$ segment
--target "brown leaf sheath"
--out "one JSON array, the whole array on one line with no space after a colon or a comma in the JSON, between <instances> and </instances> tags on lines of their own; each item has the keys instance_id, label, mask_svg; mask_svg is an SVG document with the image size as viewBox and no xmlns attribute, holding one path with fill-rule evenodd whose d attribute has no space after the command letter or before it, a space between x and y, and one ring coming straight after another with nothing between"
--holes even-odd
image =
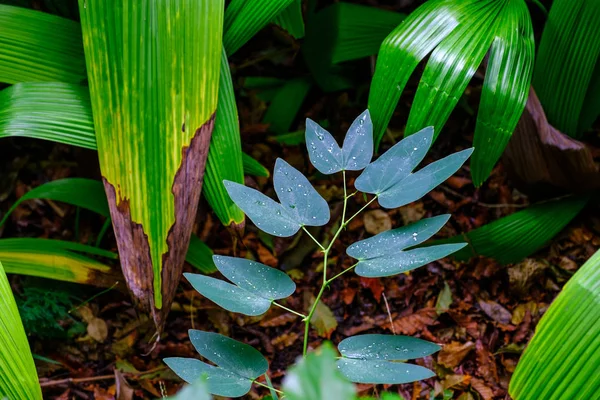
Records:
<instances>
[{"instance_id":1,"label":"brown leaf sheath","mask_svg":"<svg viewBox=\"0 0 600 400\"><path fill-rule=\"evenodd\" d=\"M167 236L168 251L163 255L162 276L162 309L155 308L153 288L153 269L147 235L141 225L131 220L129 200L118 197L112 184L103 178L119 252L122 268L128 287L137 306L145 311L151 312L158 332L162 332L166 318L174 297L180 279L200 196L208 151L214 125L215 114L196 130L189 147L182 148L182 160L173 182L172 189L175 205L175 221Z\"/></svg>"}]
</instances>

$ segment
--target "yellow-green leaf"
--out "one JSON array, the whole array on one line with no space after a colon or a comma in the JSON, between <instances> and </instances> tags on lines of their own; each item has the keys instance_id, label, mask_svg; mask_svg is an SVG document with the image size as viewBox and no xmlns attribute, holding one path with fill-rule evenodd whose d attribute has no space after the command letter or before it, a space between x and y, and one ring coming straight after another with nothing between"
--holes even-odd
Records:
<instances>
[{"instance_id":1,"label":"yellow-green leaf","mask_svg":"<svg viewBox=\"0 0 600 400\"><path fill-rule=\"evenodd\" d=\"M140 306L152 314L158 329L162 327L180 277L200 194L202 179L217 105L224 3L220 0L127 1L114 3L97 0L80 0L79 4L88 76L100 164L118 245L123 272L131 292Z\"/></svg>"},{"instance_id":2,"label":"yellow-green leaf","mask_svg":"<svg viewBox=\"0 0 600 400\"><path fill-rule=\"evenodd\" d=\"M0 310L3 310L0 314L0 398L42 400L42 395L35 366L28 342L8 280L0 261Z\"/></svg>"}]
</instances>

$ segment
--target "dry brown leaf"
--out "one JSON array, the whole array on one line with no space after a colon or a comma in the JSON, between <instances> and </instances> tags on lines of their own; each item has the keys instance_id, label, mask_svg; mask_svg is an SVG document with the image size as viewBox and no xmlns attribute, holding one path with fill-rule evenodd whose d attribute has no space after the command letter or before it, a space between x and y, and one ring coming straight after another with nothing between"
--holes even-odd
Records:
<instances>
[{"instance_id":1,"label":"dry brown leaf","mask_svg":"<svg viewBox=\"0 0 600 400\"><path fill-rule=\"evenodd\" d=\"M271 340L271 344L281 350L282 349L290 346L299 339L299 334L296 332L288 332L290 333L285 333Z\"/></svg>"},{"instance_id":2,"label":"dry brown leaf","mask_svg":"<svg viewBox=\"0 0 600 400\"><path fill-rule=\"evenodd\" d=\"M471 381L471 385L481 396L484 400L493 400L494 398L494 394L492 388L488 387L485 383L485 382L481 380L476 378L472 378Z\"/></svg>"},{"instance_id":3,"label":"dry brown leaf","mask_svg":"<svg viewBox=\"0 0 600 400\"><path fill-rule=\"evenodd\" d=\"M490 300L479 300L479 305L484 312L486 314L495 321L502 324L506 325L510 323L512 316L508 310L498 303Z\"/></svg>"},{"instance_id":4,"label":"dry brown leaf","mask_svg":"<svg viewBox=\"0 0 600 400\"><path fill-rule=\"evenodd\" d=\"M433 325L437 318L437 313L435 309L429 308L421 309L412 314L398 318L393 320L394 328L396 333L400 333L408 335L412 335L423 330L427 326ZM383 325L384 328L390 329L389 323Z\"/></svg>"},{"instance_id":5,"label":"dry brown leaf","mask_svg":"<svg viewBox=\"0 0 600 400\"><path fill-rule=\"evenodd\" d=\"M498 378L497 369L493 355L489 351L484 345L482 341L478 340L476 343L477 372L477 375L485 379L486 382L498 382Z\"/></svg>"},{"instance_id":6,"label":"dry brown leaf","mask_svg":"<svg viewBox=\"0 0 600 400\"><path fill-rule=\"evenodd\" d=\"M114 372L115 376L116 388L116 400L132 400L134 393L134 389L130 387L123 375L119 370L115 369Z\"/></svg>"},{"instance_id":7,"label":"dry brown leaf","mask_svg":"<svg viewBox=\"0 0 600 400\"><path fill-rule=\"evenodd\" d=\"M286 312L279 315L277 315L271 318L266 318L260 321L260 327L273 327L282 326L287 324L299 318L291 313Z\"/></svg>"},{"instance_id":8,"label":"dry brown leaf","mask_svg":"<svg viewBox=\"0 0 600 400\"><path fill-rule=\"evenodd\" d=\"M423 218L426 213L422 202L419 201L399 208L400 214L405 225L418 221Z\"/></svg>"},{"instance_id":9,"label":"dry brown leaf","mask_svg":"<svg viewBox=\"0 0 600 400\"><path fill-rule=\"evenodd\" d=\"M259 242L256 249L258 256L260 262L266 265L273 267L277 267L279 262L277 258L272 254L270 250L266 248L263 244Z\"/></svg>"},{"instance_id":10,"label":"dry brown leaf","mask_svg":"<svg viewBox=\"0 0 600 400\"><path fill-rule=\"evenodd\" d=\"M444 390L453 388L462 385L468 385L471 380L471 376L467 375L450 374L443 379L441 383Z\"/></svg>"},{"instance_id":11,"label":"dry brown leaf","mask_svg":"<svg viewBox=\"0 0 600 400\"><path fill-rule=\"evenodd\" d=\"M438 354L438 363L452 369L459 365L463 359L467 356L469 352L475 348L475 344L472 342L461 343L455 341L448 344L445 344L442 349Z\"/></svg>"},{"instance_id":12,"label":"dry brown leaf","mask_svg":"<svg viewBox=\"0 0 600 400\"><path fill-rule=\"evenodd\" d=\"M376 234L392 229L392 222L390 216L383 210L378 209L376 210L369 211L364 214L363 219L364 226L366 231L371 234Z\"/></svg>"},{"instance_id":13,"label":"dry brown leaf","mask_svg":"<svg viewBox=\"0 0 600 400\"><path fill-rule=\"evenodd\" d=\"M377 302L381 302L381 297L384 290L384 287L379 278L370 278L360 277L360 283L363 288L368 288Z\"/></svg>"},{"instance_id":14,"label":"dry brown leaf","mask_svg":"<svg viewBox=\"0 0 600 400\"><path fill-rule=\"evenodd\" d=\"M89 322L87 328L87 332L90 337L99 342L104 342L108 335L108 327L105 321L102 319L94 317Z\"/></svg>"}]
</instances>

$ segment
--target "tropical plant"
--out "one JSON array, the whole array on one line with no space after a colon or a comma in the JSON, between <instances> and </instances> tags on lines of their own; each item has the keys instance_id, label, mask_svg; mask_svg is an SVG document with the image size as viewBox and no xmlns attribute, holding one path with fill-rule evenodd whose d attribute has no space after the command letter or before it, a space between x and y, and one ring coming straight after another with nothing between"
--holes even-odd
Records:
<instances>
[{"instance_id":1,"label":"tropical plant","mask_svg":"<svg viewBox=\"0 0 600 400\"><path fill-rule=\"evenodd\" d=\"M331 134L308 118L306 130L306 140L310 161L319 172L325 175L341 172L344 183L343 207L341 221L328 244L322 243L307 230L306 226L323 226L330 221L330 211L327 203L313 187L305 176L282 159L277 160L272 181L279 203L254 189L226 180L225 185L231 198L262 231L275 236L290 237L302 229L318 246L323 255L323 277L320 289L306 314L288 308L283 301L297 290L292 279L282 271L248 259L222 256L212 256L217 268L230 282L199 274L183 274L197 291L226 310L252 316L264 314L273 304L301 318L304 323L303 356L307 356L311 323L325 290L335 279L352 270L363 277L386 277L409 271L446 256L464 247L464 243L435 245L415 248L438 232L451 216L446 215L425 219L410 225L383 232L347 247L347 254L358 261L330 277L328 260L336 240L350 222L376 199L383 208L396 208L419 199L458 170L470 155L473 149L464 150L432 163L416 172L412 172L424 158L433 140L433 127L426 128L395 145L373 162L373 145L372 124L369 113L365 111L350 126L341 148ZM398 361L424 357L437 351L439 346L416 338L401 336L367 334L346 338L337 347L342 356L336 363L339 371L352 382L394 384L411 382L431 377L434 373L423 367ZM190 339L198 352L216 366L192 358L168 358L164 360L183 380L192 383L203 375L208 375L209 391L214 394L235 397L246 394L258 377L267 372L268 362L255 348L215 333L190 330ZM347 214L349 201L359 192L372 195L363 207L351 216ZM355 182L356 191L348 194L346 171L363 171Z\"/></svg>"},{"instance_id":2,"label":"tropical plant","mask_svg":"<svg viewBox=\"0 0 600 400\"><path fill-rule=\"evenodd\" d=\"M382 43L369 95L369 109L373 115L376 148L383 136L400 97L411 75L421 61L430 55L418 87L404 134L409 135L428 125L436 126L436 136L441 130L466 87L489 51L486 76L483 84L481 100L474 136L475 150L471 164L471 174L475 185L480 186L487 178L508 142L525 106L533 68L534 48L533 31L525 0L431 0L421 6L407 17Z\"/></svg>"},{"instance_id":3,"label":"tropical plant","mask_svg":"<svg viewBox=\"0 0 600 400\"><path fill-rule=\"evenodd\" d=\"M525 350L510 382L509 392L515 400L528 399L547 399L551 400L568 399L591 399L596 397L600 391L600 382L597 378L600 365L598 354L600 347L600 251L597 251L569 281L544 315L536 328L535 335Z\"/></svg>"},{"instance_id":4,"label":"tropical plant","mask_svg":"<svg viewBox=\"0 0 600 400\"><path fill-rule=\"evenodd\" d=\"M82 26L68 19L20 7L0 5L0 44L0 82L15 84L0 92L0 136L29 136L58 141L89 148L98 147L105 183L112 205L113 223L117 236L123 270L133 295L153 316L160 330L179 277L201 188L201 177L207 160L204 195L222 222L233 227L243 226L243 214L226 195L222 179L243 182L242 165L259 174L266 174L262 167L241 152L239 126L227 56L221 49L221 41L230 55L284 9L290 15L280 22L287 27L289 20L297 25L297 11L290 0L271 0L258 7L252 2L232 1L223 16L224 2L179 2L167 5L153 1L144 2L144 6L131 2L109 9L99 2L83 0L79 2ZM87 75L91 90L91 100L88 88L81 84ZM138 240L135 246L124 244L128 240ZM217 107L220 111L213 122L211 118ZM178 236L168 245L169 234ZM132 262L139 255L142 263ZM155 80L158 69L163 76ZM184 162L195 167L186 169ZM224 156L229 162L220 162Z\"/></svg>"},{"instance_id":5,"label":"tropical plant","mask_svg":"<svg viewBox=\"0 0 600 400\"><path fill-rule=\"evenodd\" d=\"M27 339L9 283L3 267L0 262L0 310L3 310L0 314L0 398L17 399L43 399L33 359Z\"/></svg>"}]
</instances>

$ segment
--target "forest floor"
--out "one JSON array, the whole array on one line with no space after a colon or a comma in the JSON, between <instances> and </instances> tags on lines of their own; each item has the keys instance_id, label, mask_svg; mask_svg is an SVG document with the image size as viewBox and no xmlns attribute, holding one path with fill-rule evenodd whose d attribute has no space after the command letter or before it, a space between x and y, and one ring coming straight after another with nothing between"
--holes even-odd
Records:
<instances>
[{"instance_id":1,"label":"forest floor","mask_svg":"<svg viewBox=\"0 0 600 400\"><path fill-rule=\"evenodd\" d=\"M372 394L385 390L401 394L406 399L507 399L507 387L520 355L543 314L564 284L600 245L600 218L587 208L546 247L518 264L502 265L493 260L479 257L463 263L447 258L406 274L388 278L366 279L351 273L334 282L326 292L309 342L313 349L326 339L336 343L350 335L362 333L390 333L416 336L443 345L442 351L419 361L436 372L438 376L416 384L387 387L360 384L360 394ZM21 307L36 360L45 399L113 399L154 398L177 391L181 382L162 364L163 357L196 355L186 332L191 328L219 332L253 345L268 357L275 386L279 385L282 374L302 352L303 323L296 316L274 307L261 317L247 317L225 311L196 293L183 279L159 344L153 346L154 326L147 317L136 312L127 293L11 275L10 280ZM449 237L466 232L521 209L533 201L513 187L500 163L482 188L473 188L467 165L453 177L419 201L395 210L383 210L373 203L362 218L355 218L333 249L330 268L337 272L351 264L344 251L349 244L380 231L448 212L453 216L437 237ZM269 265L285 269L295 280L299 289L286 306L304 311L320 286L322 262L318 248L303 234L296 238L266 238L249 221L240 240L221 225L202 199L194 232L219 255L249 256ZM0 154L0 209L3 213L25 192L48 181L74 176L100 179L96 154L91 151L25 139L4 139ZM245 91L238 101L244 149L270 170L279 156L307 174L320 193L334 206L332 223L312 234L326 238L340 217L342 189L341 177L323 178L310 165L304 145L279 145L261 119L267 106L251 91ZM42 237L93 243L104 221L99 216L64 204L41 200L23 203L0 230L0 237ZM292 77L307 74L296 45L283 43L269 28L233 57L232 68L237 94L244 76ZM365 80L354 90L326 94L313 87L293 123L297 129L303 129L305 117L329 122L330 132L340 135L366 106L371 60L366 59L357 64L364 72ZM465 93L466 104L456 109L426 161L431 161L471 145L475 120L470 105L476 108L481 77L476 77ZM403 98L381 148L386 149L399 139L411 103ZM246 183L272 195L272 179L247 177ZM102 248L117 251L113 235L109 232L102 242ZM256 399L268 394L264 388L255 387L247 398ZM365 204L359 195L349 205L351 213ZM417 85L410 83L408 98ZM350 187L356 176L349 175ZM186 264L185 271L195 271Z\"/></svg>"}]
</instances>

